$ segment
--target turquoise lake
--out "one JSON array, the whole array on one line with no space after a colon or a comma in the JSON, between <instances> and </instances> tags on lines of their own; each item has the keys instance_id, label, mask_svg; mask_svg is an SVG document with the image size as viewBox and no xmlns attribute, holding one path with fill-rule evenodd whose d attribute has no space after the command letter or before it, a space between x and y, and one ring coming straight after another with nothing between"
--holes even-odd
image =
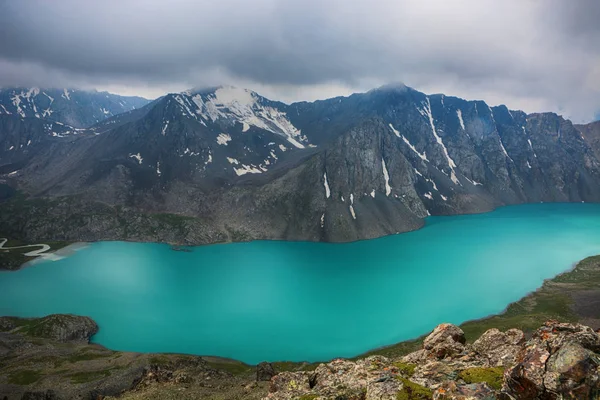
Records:
<instances>
[{"instance_id":1,"label":"turquoise lake","mask_svg":"<svg viewBox=\"0 0 600 400\"><path fill-rule=\"evenodd\" d=\"M41 316L52 313L71 313L90 316L99 324L100 330L93 340L112 349L142 352L172 352L229 357L252 363L268 360L314 361L353 356L374 348L419 336L443 322L458 323L500 312L510 303L539 287L543 280L569 269L582 258L600 253L600 204L536 204L504 207L486 214L428 218L425 227L418 231L347 244L269 241L189 247L190 252L174 251L167 244L111 242L94 243L62 260L41 262L17 272L0 272L0 315Z\"/></svg>"}]
</instances>

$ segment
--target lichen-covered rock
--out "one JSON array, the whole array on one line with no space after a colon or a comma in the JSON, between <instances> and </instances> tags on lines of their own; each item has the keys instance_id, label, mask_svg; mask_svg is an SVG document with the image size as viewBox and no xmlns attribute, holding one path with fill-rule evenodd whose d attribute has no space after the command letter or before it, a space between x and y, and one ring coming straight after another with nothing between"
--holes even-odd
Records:
<instances>
[{"instance_id":1,"label":"lichen-covered rock","mask_svg":"<svg viewBox=\"0 0 600 400\"><path fill-rule=\"evenodd\" d=\"M447 381L433 393L433 400L494 400L498 399L498 394L485 383L479 383L460 385L453 381Z\"/></svg>"},{"instance_id":2,"label":"lichen-covered rock","mask_svg":"<svg viewBox=\"0 0 600 400\"><path fill-rule=\"evenodd\" d=\"M444 323L437 326L425 339L423 343L423 348L426 350L431 350L438 345L446 342L450 338L453 342L457 342L464 345L466 343L466 339L463 331L458 327L452 324Z\"/></svg>"},{"instance_id":3,"label":"lichen-covered rock","mask_svg":"<svg viewBox=\"0 0 600 400\"><path fill-rule=\"evenodd\" d=\"M383 379L372 382L367 385L366 394L365 400L396 400L398 393L402 388L404 384L394 377L388 377Z\"/></svg>"},{"instance_id":4,"label":"lichen-covered rock","mask_svg":"<svg viewBox=\"0 0 600 400\"><path fill-rule=\"evenodd\" d=\"M591 327L580 324L561 323L552 320L545 323L541 328L536 331L532 337L533 340L545 343L548 346L551 353L555 352L567 342L575 342L580 344L585 348L596 352L600 352L600 337Z\"/></svg>"},{"instance_id":5,"label":"lichen-covered rock","mask_svg":"<svg viewBox=\"0 0 600 400\"><path fill-rule=\"evenodd\" d=\"M516 399L535 399L541 397L550 399L567 398L596 398L600 396L600 356L597 352L600 348L600 338L591 328L578 324L559 323L555 321L548 321L544 326L537 330L517 356L516 360L517 364L506 371L502 391Z\"/></svg>"},{"instance_id":6,"label":"lichen-covered rock","mask_svg":"<svg viewBox=\"0 0 600 400\"><path fill-rule=\"evenodd\" d=\"M586 349L578 343L572 342L565 344L554 353L547 362L544 383L545 389L558 397L560 395L570 398L585 399L600 397L600 357L590 350Z\"/></svg>"},{"instance_id":7,"label":"lichen-covered rock","mask_svg":"<svg viewBox=\"0 0 600 400\"><path fill-rule=\"evenodd\" d=\"M517 329L511 329L505 332L502 332L495 328L487 331L478 339L472 344L472 349L480 355L487 358L492 366L502 366L507 367L514 364L517 354L525 341L525 336L523 332Z\"/></svg>"},{"instance_id":8,"label":"lichen-covered rock","mask_svg":"<svg viewBox=\"0 0 600 400\"><path fill-rule=\"evenodd\" d=\"M274 369L272 364L267 362L262 362L257 365L256 370L256 380L259 381L270 381L272 377L276 375L276 373Z\"/></svg>"},{"instance_id":9,"label":"lichen-covered rock","mask_svg":"<svg viewBox=\"0 0 600 400\"><path fill-rule=\"evenodd\" d=\"M520 352L517 358L518 364L505 372L504 384L503 388L505 392L510 393L518 399L534 399L540 396L544 392L543 382L546 363L550 356L549 351L542 343L532 342Z\"/></svg>"},{"instance_id":10,"label":"lichen-covered rock","mask_svg":"<svg viewBox=\"0 0 600 400\"><path fill-rule=\"evenodd\" d=\"M283 372L272 377L269 391L270 391L268 398L271 399L287 399L306 394L310 391L311 388L308 373L304 372Z\"/></svg>"},{"instance_id":11,"label":"lichen-covered rock","mask_svg":"<svg viewBox=\"0 0 600 400\"><path fill-rule=\"evenodd\" d=\"M466 341L464 333L458 326L446 323L437 326L431 334L427 336L423 343L423 349L425 350L428 357L432 357L440 359L457 355L462 353L465 349L464 345Z\"/></svg>"}]
</instances>

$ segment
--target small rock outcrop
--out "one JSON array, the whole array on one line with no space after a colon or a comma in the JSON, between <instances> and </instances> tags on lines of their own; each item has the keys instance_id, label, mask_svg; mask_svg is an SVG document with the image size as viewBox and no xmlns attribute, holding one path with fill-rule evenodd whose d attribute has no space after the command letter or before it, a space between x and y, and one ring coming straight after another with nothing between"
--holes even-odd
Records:
<instances>
[{"instance_id":1,"label":"small rock outcrop","mask_svg":"<svg viewBox=\"0 0 600 400\"><path fill-rule=\"evenodd\" d=\"M516 399L531 399L538 398L557 399L561 398L584 399L600 398L600 338L591 328L580 324L568 324L549 321L533 335L517 355L516 364L506 371L503 392L510 394Z\"/></svg>"},{"instance_id":2,"label":"small rock outcrop","mask_svg":"<svg viewBox=\"0 0 600 400\"><path fill-rule=\"evenodd\" d=\"M256 370L256 381L270 381L272 377L276 375L276 373L272 364L267 362L262 362L257 365Z\"/></svg>"},{"instance_id":3,"label":"small rock outcrop","mask_svg":"<svg viewBox=\"0 0 600 400\"><path fill-rule=\"evenodd\" d=\"M491 365L496 366L501 366L506 367L514 364L516 355L525 341L525 336L523 332L517 329L510 329L506 332L502 332L495 328L492 328L484 333L482 336L473 343L472 347L474 351L483 356L487 357Z\"/></svg>"},{"instance_id":4,"label":"small rock outcrop","mask_svg":"<svg viewBox=\"0 0 600 400\"><path fill-rule=\"evenodd\" d=\"M319 366L312 372L286 372L273 376L268 400L333 400L337 399L360 400L430 399L441 400L519 400L600 399L600 336L590 328L579 324L571 324L548 321L527 341L523 332L514 328L502 333L497 329L490 329L472 344L467 344L462 329L450 324L441 324L424 340L422 349L395 360L380 356L373 356L355 361L339 359Z\"/></svg>"},{"instance_id":5,"label":"small rock outcrop","mask_svg":"<svg viewBox=\"0 0 600 400\"><path fill-rule=\"evenodd\" d=\"M40 318L22 318L4 317L0 318L0 331L10 331L14 330L29 336L44 338L60 342L84 342L89 343L90 338L98 331L98 326L91 318L80 316L61 314L55 314Z\"/></svg>"}]
</instances>

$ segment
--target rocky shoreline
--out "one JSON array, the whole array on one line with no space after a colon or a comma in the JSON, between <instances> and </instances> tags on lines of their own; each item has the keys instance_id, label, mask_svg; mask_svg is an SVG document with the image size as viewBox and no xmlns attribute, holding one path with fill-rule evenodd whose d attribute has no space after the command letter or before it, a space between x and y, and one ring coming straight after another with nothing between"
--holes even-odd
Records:
<instances>
[{"instance_id":1,"label":"rocky shoreline","mask_svg":"<svg viewBox=\"0 0 600 400\"><path fill-rule=\"evenodd\" d=\"M580 261L574 269L545 282L537 291L510 305L504 314L465 323L460 326L442 324L426 337L377 350L351 360L336 360L322 364L278 362L250 366L233 360L173 354L143 354L112 351L88 341L98 328L91 318L57 315L34 319L0 317L0 399L33 399L108 398L113 395L123 399L294 399L305 400L328 399L368 400L375 399L591 399L600 397L600 338L594 330L600 328L600 307L594 307L600 297L600 255Z\"/></svg>"}]
</instances>

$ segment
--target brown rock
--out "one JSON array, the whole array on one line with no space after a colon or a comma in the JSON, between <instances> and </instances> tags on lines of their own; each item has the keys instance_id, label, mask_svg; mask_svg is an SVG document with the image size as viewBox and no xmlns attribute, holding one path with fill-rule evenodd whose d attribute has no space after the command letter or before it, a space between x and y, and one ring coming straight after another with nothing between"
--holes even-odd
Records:
<instances>
[{"instance_id":1,"label":"brown rock","mask_svg":"<svg viewBox=\"0 0 600 400\"><path fill-rule=\"evenodd\" d=\"M446 323L438 325L431 334L426 337L423 343L423 348L426 350L431 350L435 347L440 344L444 344L450 338L452 342L456 342L464 345L466 343L466 339L463 331L458 327L452 324Z\"/></svg>"},{"instance_id":2,"label":"brown rock","mask_svg":"<svg viewBox=\"0 0 600 400\"><path fill-rule=\"evenodd\" d=\"M366 390L366 395L365 400L396 400L398 393L402 388L403 384L398 380L393 377L389 377L391 378L381 381L377 381L369 383Z\"/></svg>"},{"instance_id":3,"label":"brown rock","mask_svg":"<svg viewBox=\"0 0 600 400\"><path fill-rule=\"evenodd\" d=\"M597 354L585 348L578 343L572 342L564 345L555 353L550 358L547 363L547 371L544 380L545 389L559 397L585 399L592 398L600 396L600 359Z\"/></svg>"},{"instance_id":4,"label":"brown rock","mask_svg":"<svg viewBox=\"0 0 600 400\"><path fill-rule=\"evenodd\" d=\"M276 375L271 379L270 390L271 393L282 393L289 394L290 396L306 394L310 391L309 375L304 372L283 372Z\"/></svg>"},{"instance_id":5,"label":"brown rock","mask_svg":"<svg viewBox=\"0 0 600 400\"><path fill-rule=\"evenodd\" d=\"M276 375L276 373L271 363L266 362L262 362L257 365L256 370L256 381L270 381L272 377Z\"/></svg>"},{"instance_id":6,"label":"brown rock","mask_svg":"<svg viewBox=\"0 0 600 400\"><path fill-rule=\"evenodd\" d=\"M500 366L507 367L515 364L516 357L522 346L525 342L525 337L522 331L515 329L510 329L504 333L495 328L487 331L478 339L472 344L472 349L480 355L487 358L491 366Z\"/></svg>"},{"instance_id":7,"label":"brown rock","mask_svg":"<svg viewBox=\"0 0 600 400\"><path fill-rule=\"evenodd\" d=\"M544 345L536 342L531 342L526 348L521 351L517 357L518 364L505 372L504 380L503 391L511 394L517 399L534 399L542 395L544 391L543 382L546 362L551 355Z\"/></svg>"}]
</instances>

